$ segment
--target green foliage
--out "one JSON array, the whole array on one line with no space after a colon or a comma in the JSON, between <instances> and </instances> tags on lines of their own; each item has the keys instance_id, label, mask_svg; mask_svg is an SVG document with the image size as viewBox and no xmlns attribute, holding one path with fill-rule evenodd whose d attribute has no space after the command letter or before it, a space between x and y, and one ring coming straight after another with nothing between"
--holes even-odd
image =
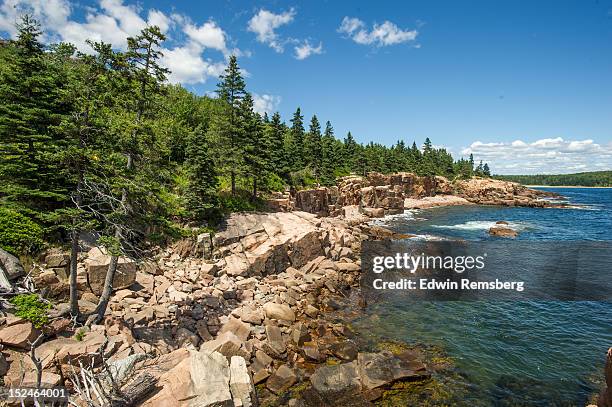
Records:
<instances>
[{"instance_id":1,"label":"green foliage","mask_svg":"<svg viewBox=\"0 0 612 407\"><path fill-rule=\"evenodd\" d=\"M86 330L85 329L81 329L79 330L78 330L74 337L76 341L81 341L85 338L86 332Z\"/></svg>"},{"instance_id":2,"label":"green foliage","mask_svg":"<svg viewBox=\"0 0 612 407\"><path fill-rule=\"evenodd\" d=\"M30 321L35 327L39 328L48 322L48 317L47 312L52 306L48 303L41 300L37 294L20 294L10 299L10 301L16 308L15 315Z\"/></svg>"},{"instance_id":3,"label":"green foliage","mask_svg":"<svg viewBox=\"0 0 612 407\"><path fill-rule=\"evenodd\" d=\"M543 174L535 175L496 175L495 178L501 180L517 182L528 185L568 186L604 187L608 187L612 186L612 171L598 171L594 172L586 172L569 174L547 175Z\"/></svg>"},{"instance_id":4,"label":"green foliage","mask_svg":"<svg viewBox=\"0 0 612 407\"><path fill-rule=\"evenodd\" d=\"M195 95L179 85L168 85L166 78L169 72L161 65L164 35L158 27L147 27L136 36L128 39L126 51L117 51L116 44L88 42L94 53L77 52L74 46L64 43L46 48L39 39L44 37L35 21L26 16L19 26L17 39L0 44L0 205L13 211L0 214L0 243L14 253L37 250L42 244L42 235L64 241L81 230L94 230L104 236L102 240L112 254L122 254L140 250L149 243L165 242L186 232L180 224L214 224L227 212L263 209L262 196L271 191L335 184L336 178L353 173L363 175L373 171L385 173L404 171L420 174L468 178L475 173L473 157L456 161L445 149L436 148L428 138L421 149L413 142L411 148L403 139L390 146L372 142L361 144L349 132L344 140L336 138L331 122L326 121L324 131L318 118L313 114L306 133L303 113L298 107L287 125L278 113L261 115L256 112L236 57L231 56L217 86L218 98ZM478 175L488 176L488 166L484 163L475 169Z\"/></svg>"},{"instance_id":5,"label":"green foliage","mask_svg":"<svg viewBox=\"0 0 612 407\"><path fill-rule=\"evenodd\" d=\"M250 212L260 210L263 208L263 203L258 200L253 201L251 196L246 196L239 194L232 196L233 195L223 196L220 197L220 206L222 210L225 214L236 212Z\"/></svg>"},{"instance_id":6,"label":"green foliage","mask_svg":"<svg viewBox=\"0 0 612 407\"><path fill-rule=\"evenodd\" d=\"M43 231L42 227L24 215L10 209L4 208L0 208L0 247L9 252L15 255L30 253L34 253L42 248L43 244Z\"/></svg>"},{"instance_id":7,"label":"green foliage","mask_svg":"<svg viewBox=\"0 0 612 407\"><path fill-rule=\"evenodd\" d=\"M305 188L314 187L316 184L316 178L314 172L310 168L306 168L301 170L292 172L290 173L291 185L292 185L298 188Z\"/></svg>"}]
</instances>

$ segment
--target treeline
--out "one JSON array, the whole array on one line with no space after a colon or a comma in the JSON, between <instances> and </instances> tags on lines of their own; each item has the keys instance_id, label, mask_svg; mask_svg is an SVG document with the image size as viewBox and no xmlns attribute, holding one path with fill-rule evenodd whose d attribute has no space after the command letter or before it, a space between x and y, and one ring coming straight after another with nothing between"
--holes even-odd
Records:
<instances>
[{"instance_id":1,"label":"treeline","mask_svg":"<svg viewBox=\"0 0 612 407\"><path fill-rule=\"evenodd\" d=\"M66 242L71 246L71 314L77 315L76 271L81 231L96 231L102 236L98 241L112 254L105 285L96 313L98 321L106 309L119 256L126 253L137 256L145 246L190 230L180 226L190 221L197 225L215 223L225 212L254 208L262 192L334 183L336 177L353 173L411 171L424 175L438 174L453 178L488 174L488 166L481 164L474 169L473 159L455 161L446 150L435 148L428 138L420 150L414 142L409 148L401 141L389 148L377 143L359 144L350 133L342 140L337 139L329 120L323 127L315 115L306 126L299 107L287 125L277 112L270 117L256 113L235 57L231 57L218 85L217 98L194 95L181 87L168 85L166 79L169 72L161 65L161 43L166 39L158 27L146 27L139 36L128 39L126 51L118 51L106 43L88 42L94 52L85 54L69 44L42 45L39 24L26 15L18 25L18 34L15 40L0 42L0 246L17 254L37 251L45 241Z\"/></svg>"},{"instance_id":2,"label":"treeline","mask_svg":"<svg viewBox=\"0 0 612 407\"><path fill-rule=\"evenodd\" d=\"M160 45L166 39L157 27L148 27L137 37L129 38L127 50L122 52L105 43L88 42L94 52L85 55L70 44L42 45L39 24L26 15L18 25L18 35L15 40L3 41L0 46L0 200L4 213L9 210L26 217L42 226L46 237L62 239L83 229L100 231L117 252L128 250L130 243L145 235L149 238L164 234L176 224L187 221L216 221L224 212L254 208L262 193L320 185L333 185L337 177L353 173L410 171L422 175L441 175L452 178L490 175L487 164L475 165L472 157L456 161L445 149L435 148L428 138L420 149L415 142L408 146L401 140L391 147L376 143L360 144L349 132L342 140L336 137L330 120L322 124L315 115L306 121L299 107L287 124L278 113L260 115L254 111L253 102L235 57L231 57L218 85L216 98L194 95L181 87L167 84L168 71L160 64Z\"/></svg>"},{"instance_id":3,"label":"treeline","mask_svg":"<svg viewBox=\"0 0 612 407\"><path fill-rule=\"evenodd\" d=\"M533 175L496 175L495 178L508 181L518 182L522 184L529 185L565 186L607 187L612 186L612 171L598 171L594 172L586 172L569 174L547 175L543 174Z\"/></svg>"}]
</instances>

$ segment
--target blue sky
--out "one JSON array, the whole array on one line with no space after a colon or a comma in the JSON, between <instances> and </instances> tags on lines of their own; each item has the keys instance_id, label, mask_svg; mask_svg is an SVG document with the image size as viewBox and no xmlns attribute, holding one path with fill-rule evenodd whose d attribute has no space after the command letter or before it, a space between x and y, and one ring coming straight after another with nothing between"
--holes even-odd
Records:
<instances>
[{"instance_id":1,"label":"blue sky","mask_svg":"<svg viewBox=\"0 0 612 407\"><path fill-rule=\"evenodd\" d=\"M171 79L202 95L213 90L228 55L238 53L240 65L246 70L248 89L254 93L260 110L279 110L286 121L298 105L308 118L315 113L321 121L331 120L338 136L343 138L349 129L358 140L392 144L399 138L420 143L429 136L436 145L447 147L457 156L471 153L489 162L495 173L571 172L612 168L612 1L407 1L403 2L339 1L273 2L130 0L0 0L0 30L10 36L16 16L23 10L31 10L48 30L46 41L67 40L81 45L87 36L112 42L118 47L124 46L123 37L137 32L146 23L160 24L170 39L165 45L167 62L175 73Z\"/></svg>"}]
</instances>

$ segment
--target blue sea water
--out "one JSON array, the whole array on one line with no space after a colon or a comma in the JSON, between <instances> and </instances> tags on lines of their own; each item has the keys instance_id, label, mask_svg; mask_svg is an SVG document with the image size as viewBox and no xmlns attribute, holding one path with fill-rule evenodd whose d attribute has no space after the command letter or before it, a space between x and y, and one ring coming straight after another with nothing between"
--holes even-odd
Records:
<instances>
[{"instance_id":1,"label":"blue sea water","mask_svg":"<svg viewBox=\"0 0 612 407\"><path fill-rule=\"evenodd\" d=\"M382 338L437 345L453 358L464 383L459 383L468 390L456 404L506 406L585 406L602 383L606 351L612 344L612 303L547 301L401 302L388 300L369 306L366 315L355 322L356 329L374 339ZM505 220L521 232L518 239L529 241L595 240L612 241L612 189L578 188L565 189L545 188L563 195L576 209L518 208L471 206L437 208L409 212L385 220L385 226L398 232L472 240L492 240L487 231L496 221ZM609 270L612 279L612 264Z\"/></svg>"}]
</instances>

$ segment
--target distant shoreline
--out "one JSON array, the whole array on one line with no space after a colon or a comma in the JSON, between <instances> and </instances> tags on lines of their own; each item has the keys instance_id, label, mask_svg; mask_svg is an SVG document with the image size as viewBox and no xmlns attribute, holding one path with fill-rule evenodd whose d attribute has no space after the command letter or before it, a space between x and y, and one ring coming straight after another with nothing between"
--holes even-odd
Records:
<instances>
[{"instance_id":1,"label":"distant shoreline","mask_svg":"<svg viewBox=\"0 0 612 407\"><path fill-rule=\"evenodd\" d=\"M560 186L554 185L524 185L525 187L534 188L538 187L541 188L579 188L608 189L612 189L612 186L585 186L573 185L575 186L569 185L564 185Z\"/></svg>"}]
</instances>

